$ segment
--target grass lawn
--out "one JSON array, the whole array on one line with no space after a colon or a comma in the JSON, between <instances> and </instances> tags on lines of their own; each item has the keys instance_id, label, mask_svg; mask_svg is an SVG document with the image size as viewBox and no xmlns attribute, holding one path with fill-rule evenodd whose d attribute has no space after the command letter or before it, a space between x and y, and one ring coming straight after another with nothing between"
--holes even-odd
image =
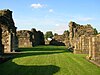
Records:
<instances>
[{"instance_id":1,"label":"grass lawn","mask_svg":"<svg viewBox=\"0 0 100 75\"><path fill-rule=\"evenodd\" d=\"M36 46L38 47L30 48L20 48L21 52L20 54L16 54L13 59L10 60L4 63L0 64L0 75L100 75L100 67L98 67L95 65L89 62L85 59L86 55L80 54L82 55L78 54L73 54L67 51L67 49L63 46Z\"/></svg>"}]
</instances>

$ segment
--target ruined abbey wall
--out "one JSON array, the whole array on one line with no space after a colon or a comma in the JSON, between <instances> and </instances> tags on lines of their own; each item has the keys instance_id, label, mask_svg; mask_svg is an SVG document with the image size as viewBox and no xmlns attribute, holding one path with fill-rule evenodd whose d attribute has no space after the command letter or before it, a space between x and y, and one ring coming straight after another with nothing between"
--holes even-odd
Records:
<instances>
[{"instance_id":1,"label":"ruined abbey wall","mask_svg":"<svg viewBox=\"0 0 100 75\"><path fill-rule=\"evenodd\" d=\"M73 48L74 47L73 53L78 54L88 54L87 58L90 60L95 62L96 63L100 64L100 34L96 35L95 36L95 32L94 29L90 26L92 25L85 25L85 26L74 23L76 22L71 22L69 23L70 33L70 37L69 35L70 40L70 44Z\"/></svg>"},{"instance_id":2,"label":"ruined abbey wall","mask_svg":"<svg viewBox=\"0 0 100 75\"><path fill-rule=\"evenodd\" d=\"M39 45L44 45L45 41L44 43L44 36L42 32L41 31L37 31L33 28L31 31L27 30L23 30L17 31L18 40L19 44L19 47L31 47Z\"/></svg>"},{"instance_id":3,"label":"ruined abbey wall","mask_svg":"<svg viewBox=\"0 0 100 75\"><path fill-rule=\"evenodd\" d=\"M70 31L69 37L71 46L75 45L74 44L74 40L75 42L76 40L77 39L81 36L83 35L88 36L94 35L95 33L95 32L92 26L88 24L86 25L81 25L77 24L74 22L70 22L69 25L69 33Z\"/></svg>"},{"instance_id":4,"label":"ruined abbey wall","mask_svg":"<svg viewBox=\"0 0 100 75\"><path fill-rule=\"evenodd\" d=\"M84 36L79 37L77 41L75 42L74 43L75 48L74 49L74 53L77 54L88 54L87 58L90 60L94 61L100 64L100 33L99 35L87 37L83 35Z\"/></svg>"},{"instance_id":5,"label":"ruined abbey wall","mask_svg":"<svg viewBox=\"0 0 100 75\"><path fill-rule=\"evenodd\" d=\"M12 11L11 11L7 9L8 10L0 10L0 34L1 32L0 37L0 53L9 52L16 51L18 48L18 42L16 34L16 29L18 28L15 27L14 22L12 16Z\"/></svg>"},{"instance_id":6,"label":"ruined abbey wall","mask_svg":"<svg viewBox=\"0 0 100 75\"><path fill-rule=\"evenodd\" d=\"M19 44L18 46L21 47L32 47L32 42L30 40L30 33L29 35L30 31L26 30L19 30L21 31L17 31L18 40Z\"/></svg>"}]
</instances>

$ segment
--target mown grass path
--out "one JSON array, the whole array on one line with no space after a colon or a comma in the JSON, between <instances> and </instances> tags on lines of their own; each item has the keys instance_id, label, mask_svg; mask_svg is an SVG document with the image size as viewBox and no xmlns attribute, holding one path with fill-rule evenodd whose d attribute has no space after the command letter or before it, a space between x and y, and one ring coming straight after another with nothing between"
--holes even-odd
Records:
<instances>
[{"instance_id":1,"label":"mown grass path","mask_svg":"<svg viewBox=\"0 0 100 75\"><path fill-rule=\"evenodd\" d=\"M20 54L16 54L14 58L2 64L0 64L0 75L100 75L100 67L98 67L95 65L89 62L85 59L86 55L74 54L73 54L69 52L68 52L66 48L62 46L37 46L39 47L29 48L20 48L21 52Z\"/></svg>"}]
</instances>

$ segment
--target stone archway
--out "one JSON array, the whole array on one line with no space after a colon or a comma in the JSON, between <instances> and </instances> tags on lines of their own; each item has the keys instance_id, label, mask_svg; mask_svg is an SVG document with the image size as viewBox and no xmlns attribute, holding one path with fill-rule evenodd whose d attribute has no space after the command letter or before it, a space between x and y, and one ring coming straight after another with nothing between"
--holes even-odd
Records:
<instances>
[{"instance_id":1,"label":"stone archway","mask_svg":"<svg viewBox=\"0 0 100 75\"><path fill-rule=\"evenodd\" d=\"M18 29L14 26L14 22L12 18L12 11L8 10L1 10L0 13L0 34L1 32L0 37L0 48L1 46L0 51L1 54L5 52L11 52L17 49L18 47L18 42L16 34L16 29Z\"/></svg>"}]
</instances>

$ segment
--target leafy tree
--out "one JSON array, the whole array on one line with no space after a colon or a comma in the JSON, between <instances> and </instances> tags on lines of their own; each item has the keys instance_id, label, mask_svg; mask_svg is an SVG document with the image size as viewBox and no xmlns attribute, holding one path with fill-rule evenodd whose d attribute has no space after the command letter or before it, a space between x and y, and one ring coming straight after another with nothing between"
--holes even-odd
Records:
<instances>
[{"instance_id":1,"label":"leafy tree","mask_svg":"<svg viewBox=\"0 0 100 75\"><path fill-rule=\"evenodd\" d=\"M54 36L57 36L59 34L55 33L54 32Z\"/></svg>"},{"instance_id":2,"label":"leafy tree","mask_svg":"<svg viewBox=\"0 0 100 75\"><path fill-rule=\"evenodd\" d=\"M48 38L52 38L53 36L53 35L52 31L47 31L45 35L46 40Z\"/></svg>"},{"instance_id":3,"label":"leafy tree","mask_svg":"<svg viewBox=\"0 0 100 75\"><path fill-rule=\"evenodd\" d=\"M98 32L96 28L94 28L94 34L97 35L98 33Z\"/></svg>"}]
</instances>

